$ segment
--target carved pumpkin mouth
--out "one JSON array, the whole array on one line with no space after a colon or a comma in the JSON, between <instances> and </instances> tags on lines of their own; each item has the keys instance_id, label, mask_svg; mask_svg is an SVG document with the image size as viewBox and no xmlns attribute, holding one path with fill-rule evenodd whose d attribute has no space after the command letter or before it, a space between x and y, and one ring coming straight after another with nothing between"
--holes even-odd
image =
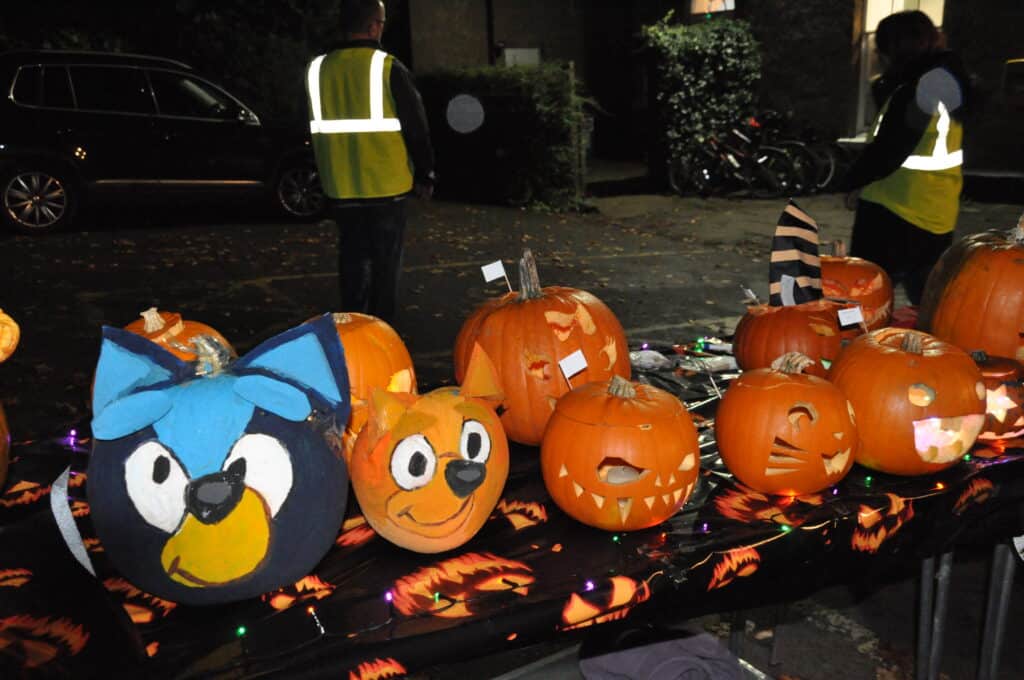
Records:
<instances>
[{"instance_id":1,"label":"carved pumpkin mouth","mask_svg":"<svg viewBox=\"0 0 1024 680\"><path fill-rule=\"evenodd\" d=\"M615 457L607 457L602 460L597 469L598 478L605 483L613 485L620 485L629 484L640 480L649 475L650 470L636 466L623 459Z\"/></svg>"},{"instance_id":2,"label":"carved pumpkin mouth","mask_svg":"<svg viewBox=\"0 0 1024 680\"><path fill-rule=\"evenodd\" d=\"M913 422L915 443L915 449L922 460L931 463L943 464L955 461L962 457L974 442L983 427L985 419L985 414L972 414L963 416L927 418Z\"/></svg>"},{"instance_id":3,"label":"carved pumpkin mouth","mask_svg":"<svg viewBox=\"0 0 1024 680\"><path fill-rule=\"evenodd\" d=\"M798 472L808 464L809 453L779 437L775 437L772 446L765 471L766 476L782 475ZM821 458L826 475L831 476L842 474L845 470L851 454L851 447L844 450L837 450L831 453L822 453Z\"/></svg>"},{"instance_id":4,"label":"carved pumpkin mouth","mask_svg":"<svg viewBox=\"0 0 1024 680\"><path fill-rule=\"evenodd\" d=\"M832 454L823 454L822 459L827 476L832 476L842 474L846 468L851 452L851 448L847 448L846 450L833 452Z\"/></svg>"}]
</instances>

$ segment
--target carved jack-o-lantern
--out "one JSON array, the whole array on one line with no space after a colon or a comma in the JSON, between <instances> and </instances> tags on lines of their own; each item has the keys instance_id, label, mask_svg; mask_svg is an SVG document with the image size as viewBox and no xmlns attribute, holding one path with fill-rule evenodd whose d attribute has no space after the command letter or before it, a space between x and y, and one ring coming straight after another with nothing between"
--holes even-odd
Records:
<instances>
[{"instance_id":1,"label":"carved jack-o-lantern","mask_svg":"<svg viewBox=\"0 0 1024 680\"><path fill-rule=\"evenodd\" d=\"M794 353L779 358L772 367L745 372L729 386L716 413L716 436L720 455L731 472L744 484L757 491L776 494L807 494L816 492L841 480L852 467L858 438L853 409L841 391L824 379L800 373L812 360Z\"/></svg>"},{"instance_id":2,"label":"carved jack-o-lantern","mask_svg":"<svg viewBox=\"0 0 1024 680\"><path fill-rule=\"evenodd\" d=\"M571 389L560 374L558 362L577 351L582 351L588 366L573 379L576 384L610 379L612 375L628 378L630 374L628 347L622 326L609 308L590 292L567 287L552 286L541 288L532 255L527 250L520 264L522 290L488 301L475 310L462 326L455 342L454 355L456 379L462 381L474 345L479 343L495 363L505 396L501 421L510 440L531 446L540 444L557 399Z\"/></svg>"},{"instance_id":3,"label":"carved jack-o-lantern","mask_svg":"<svg viewBox=\"0 0 1024 680\"><path fill-rule=\"evenodd\" d=\"M872 469L899 475L922 475L949 468L961 460L975 442L985 420L986 391L980 371L966 352L923 332L899 328L883 328L862 336L846 347L832 368L829 379L847 395L855 410L860 440L855 461Z\"/></svg>"},{"instance_id":4,"label":"carved jack-o-lantern","mask_svg":"<svg viewBox=\"0 0 1024 680\"><path fill-rule=\"evenodd\" d=\"M696 430L688 412L675 396L652 386L631 383L616 376L609 381L589 383L574 390L560 399L545 434L541 450L541 467L546 486L552 498L566 513L585 524L613 531L643 529L670 518L686 501L692 491L699 469L699 449Z\"/></svg>"},{"instance_id":5,"label":"carved jack-o-lantern","mask_svg":"<svg viewBox=\"0 0 1024 680\"><path fill-rule=\"evenodd\" d=\"M489 400L501 398L493 365L480 347L476 349L461 387L440 388L422 396L377 390L372 394L370 419L359 435L348 463L352 484L364 516L376 532L394 544L417 552L433 553L456 548L472 538L488 518L499 499L507 477L509 462L507 437Z\"/></svg>"},{"instance_id":6,"label":"carved jack-o-lantern","mask_svg":"<svg viewBox=\"0 0 1024 680\"><path fill-rule=\"evenodd\" d=\"M805 369L807 373L821 377L825 376L829 366L839 353L842 339L837 314L842 305L828 300L817 300L788 306L751 305L736 327L733 344L734 353L739 366L744 370L769 367L776 358L788 352L798 352L812 359L814 363Z\"/></svg>"},{"instance_id":7,"label":"carved jack-o-lantern","mask_svg":"<svg viewBox=\"0 0 1024 680\"><path fill-rule=\"evenodd\" d=\"M846 256L845 244L841 241L835 241L833 255L821 257L821 269L822 291L825 297L852 301L860 306L866 327L870 330L888 326L892 317L893 303L893 291L891 279L882 267L862 258ZM859 329L855 329L854 335L859 334Z\"/></svg>"},{"instance_id":8,"label":"carved jack-o-lantern","mask_svg":"<svg viewBox=\"0 0 1024 680\"><path fill-rule=\"evenodd\" d=\"M985 440L1009 439L1024 436L1024 409L1021 404L1024 400L1024 369L1019 362L1009 358L989 356L981 350L971 354L981 372L986 391L986 420L978 439Z\"/></svg>"}]
</instances>

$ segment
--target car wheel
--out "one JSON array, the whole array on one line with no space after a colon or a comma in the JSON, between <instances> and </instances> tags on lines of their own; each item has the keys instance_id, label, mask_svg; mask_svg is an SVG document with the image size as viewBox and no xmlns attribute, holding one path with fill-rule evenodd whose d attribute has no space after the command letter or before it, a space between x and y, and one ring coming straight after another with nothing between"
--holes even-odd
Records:
<instances>
[{"instance_id":1,"label":"car wheel","mask_svg":"<svg viewBox=\"0 0 1024 680\"><path fill-rule=\"evenodd\" d=\"M0 205L3 221L15 231L25 234L38 234L55 231L70 224L78 206L78 189L65 173L39 166L16 167L0 176Z\"/></svg>"},{"instance_id":2,"label":"car wheel","mask_svg":"<svg viewBox=\"0 0 1024 680\"><path fill-rule=\"evenodd\" d=\"M311 219L319 217L324 213L326 201L315 164L307 161L293 161L285 164L280 172L274 185L274 200L278 209L288 216L300 219Z\"/></svg>"}]
</instances>

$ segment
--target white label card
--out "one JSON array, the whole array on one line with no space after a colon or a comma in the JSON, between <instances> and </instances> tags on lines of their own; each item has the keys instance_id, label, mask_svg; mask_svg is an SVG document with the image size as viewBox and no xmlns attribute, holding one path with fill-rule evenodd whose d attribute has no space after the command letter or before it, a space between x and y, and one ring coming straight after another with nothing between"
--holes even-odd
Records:
<instances>
[{"instance_id":1,"label":"white label card","mask_svg":"<svg viewBox=\"0 0 1024 680\"><path fill-rule=\"evenodd\" d=\"M577 350L559 361L559 365L567 381L574 375L587 368L587 363L582 350Z\"/></svg>"},{"instance_id":2,"label":"white label card","mask_svg":"<svg viewBox=\"0 0 1024 680\"><path fill-rule=\"evenodd\" d=\"M490 282L497 279L505 278L506 275L503 263L500 259L496 261L481 267L485 281Z\"/></svg>"},{"instance_id":3,"label":"white label card","mask_svg":"<svg viewBox=\"0 0 1024 680\"><path fill-rule=\"evenodd\" d=\"M859 324L864 322L864 319L861 308L859 305L851 308L841 309L838 312L838 318L841 326L847 326Z\"/></svg>"},{"instance_id":4,"label":"white label card","mask_svg":"<svg viewBox=\"0 0 1024 680\"><path fill-rule=\"evenodd\" d=\"M780 280L780 296L783 306L792 306L796 304L794 294L794 290L796 282L795 278L789 275L783 274Z\"/></svg>"}]
</instances>

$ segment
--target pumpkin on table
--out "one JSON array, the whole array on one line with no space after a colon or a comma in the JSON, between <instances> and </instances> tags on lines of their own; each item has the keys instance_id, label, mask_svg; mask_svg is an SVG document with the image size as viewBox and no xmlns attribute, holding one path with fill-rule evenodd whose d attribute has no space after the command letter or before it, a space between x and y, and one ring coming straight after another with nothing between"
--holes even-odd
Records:
<instances>
[{"instance_id":1,"label":"pumpkin on table","mask_svg":"<svg viewBox=\"0 0 1024 680\"><path fill-rule=\"evenodd\" d=\"M832 256L825 255L820 258L823 295L828 298L852 302L860 306L867 330L875 330L889 325L892 317L894 295L891 279L882 267L870 261L860 258L846 255L846 247L844 241L834 241ZM859 329L853 328L853 335L860 335Z\"/></svg>"},{"instance_id":2,"label":"pumpkin on table","mask_svg":"<svg viewBox=\"0 0 1024 680\"><path fill-rule=\"evenodd\" d=\"M343 435L343 450L346 461L350 455L356 439L368 419L370 399L373 391L378 388L393 392L416 393L416 380L414 366L409 352L398 333L386 322L372 315L350 312L332 314L337 331L345 352L351 395L351 413Z\"/></svg>"},{"instance_id":3,"label":"pumpkin on table","mask_svg":"<svg viewBox=\"0 0 1024 680\"><path fill-rule=\"evenodd\" d=\"M580 349L588 366L572 379L579 384L607 380L614 375L629 379L631 371L625 334L619 321L605 304L589 292L569 287L552 286L541 288L532 253L527 249L520 263L521 291L508 293L485 303L475 310L462 326L455 342L454 357L456 380L462 382L474 345L480 344L494 362L505 397L501 420L510 440L534 446L541 443L545 427L555 407L555 401L572 388L561 375L558 362Z\"/></svg>"},{"instance_id":4,"label":"pumpkin on table","mask_svg":"<svg viewBox=\"0 0 1024 680\"><path fill-rule=\"evenodd\" d=\"M20 337L20 329L14 319L0 310L0 364L12 355L18 344ZM0 403L0 490L5 483L8 466L10 443L10 432L2 405Z\"/></svg>"},{"instance_id":5,"label":"pumpkin on table","mask_svg":"<svg viewBox=\"0 0 1024 680\"><path fill-rule=\"evenodd\" d=\"M218 345L228 349L233 356L234 351L230 344L218 331L207 325L196 321L184 320L179 313L158 310L155 306L140 313L141 318L125 326L125 330L138 334L159 345L183 361L194 361L198 354L193 342L202 335L210 338Z\"/></svg>"},{"instance_id":6,"label":"pumpkin on table","mask_svg":"<svg viewBox=\"0 0 1024 680\"><path fill-rule=\"evenodd\" d=\"M980 369L986 390L986 416L984 425L978 437L979 440L994 440L1014 438L1024 436L1024 367L1018 361L1003 357L991 357L981 350L970 354Z\"/></svg>"},{"instance_id":7,"label":"pumpkin on table","mask_svg":"<svg viewBox=\"0 0 1024 680\"><path fill-rule=\"evenodd\" d=\"M460 387L443 387L422 395L375 390L371 398L369 420L360 433L348 462L353 488L366 520L379 535L398 546L421 553L435 553L459 547L471 539L489 518L501 495L509 470L508 441L494 409L501 396L494 365L478 345L474 350Z\"/></svg>"},{"instance_id":8,"label":"pumpkin on table","mask_svg":"<svg viewBox=\"0 0 1024 680\"><path fill-rule=\"evenodd\" d=\"M920 331L891 327L877 330L860 337L847 346L832 367L829 378L850 399L856 415L860 444L857 449L856 462L878 471L901 475L921 475L944 470L958 463L973 445L985 421L986 391L980 371L966 351Z\"/></svg>"},{"instance_id":9,"label":"pumpkin on table","mask_svg":"<svg viewBox=\"0 0 1024 680\"><path fill-rule=\"evenodd\" d=\"M573 390L559 399L544 435L541 450L541 468L545 484L552 498L562 510L582 523L611 531L642 529L665 521L684 505L692 492L699 470L699 447L696 429L687 410L675 396L656 387L634 383L613 375L611 380L588 383Z\"/></svg>"},{"instance_id":10,"label":"pumpkin on table","mask_svg":"<svg viewBox=\"0 0 1024 680\"><path fill-rule=\"evenodd\" d=\"M718 448L723 461L736 478L751 489L770 494L802 495L814 493L839 482L851 469L858 443L858 431L854 419L854 409L841 390L823 378L802 373L813 362L806 356L791 352L778 358L771 367L746 371L729 385L716 412L715 429Z\"/></svg>"},{"instance_id":11,"label":"pumpkin on table","mask_svg":"<svg viewBox=\"0 0 1024 680\"><path fill-rule=\"evenodd\" d=\"M804 369L806 373L822 377L826 375L828 368L840 352L842 339L837 315L841 305L835 302L821 299L799 304L775 306L765 304L750 306L734 331L733 350L738 365L744 370L768 368L777 357L790 352L797 352L810 358L813 363Z\"/></svg>"},{"instance_id":12,"label":"pumpkin on table","mask_svg":"<svg viewBox=\"0 0 1024 680\"><path fill-rule=\"evenodd\" d=\"M984 350L988 355L1024 360L1024 216L1012 232L989 231L971 235L954 242L939 259L927 279L918 317L918 328L967 351Z\"/></svg>"},{"instance_id":13,"label":"pumpkin on table","mask_svg":"<svg viewBox=\"0 0 1024 680\"><path fill-rule=\"evenodd\" d=\"M92 427L94 442L88 468L88 498L97 535L112 565L138 588L168 600L190 604L217 604L249 598L293 583L309 573L334 542L345 511L348 485L345 463L329 446L325 434L347 421L349 392L343 350L331 319L326 316L276 335L235 361L225 349L206 356L207 344L195 362L184 362L160 346L122 329L105 327L95 379Z\"/></svg>"}]
</instances>

